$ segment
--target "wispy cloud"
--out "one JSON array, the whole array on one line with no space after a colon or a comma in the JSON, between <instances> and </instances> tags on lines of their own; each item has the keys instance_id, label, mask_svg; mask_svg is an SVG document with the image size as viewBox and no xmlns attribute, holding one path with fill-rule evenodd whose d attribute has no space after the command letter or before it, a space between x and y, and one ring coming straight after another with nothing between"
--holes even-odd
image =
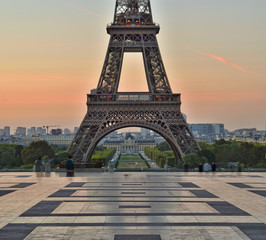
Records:
<instances>
[{"instance_id":1,"label":"wispy cloud","mask_svg":"<svg viewBox=\"0 0 266 240\"><path fill-rule=\"evenodd\" d=\"M237 69L245 72L248 72L248 70L238 65L226 60L223 58L219 56L215 55L211 53L207 53L195 50L193 50L190 46L186 46L186 49L191 50L195 52L203 55L208 56L214 59L224 63L228 64Z\"/></svg>"},{"instance_id":2,"label":"wispy cloud","mask_svg":"<svg viewBox=\"0 0 266 240\"><path fill-rule=\"evenodd\" d=\"M85 12L91 15L102 17L103 15L100 14L96 12L90 10L79 8L80 11Z\"/></svg>"}]
</instances>

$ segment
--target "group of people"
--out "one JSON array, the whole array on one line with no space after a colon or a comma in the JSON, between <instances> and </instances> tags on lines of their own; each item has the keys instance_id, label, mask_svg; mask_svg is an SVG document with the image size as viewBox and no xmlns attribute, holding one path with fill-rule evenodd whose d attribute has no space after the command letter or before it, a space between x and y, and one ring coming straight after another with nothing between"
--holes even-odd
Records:
<instances>
[{"instance_id":1,"label":"group of people","mask_svg":"<svg viewBox=\"0 0 266 240\"><path fill-rule=\"evenodd\" d=\"M199 173L200 172L216 172L217 166L213 161L212 164L209 164L207 161L206 163L202 164L204 163L200 163L198 166ZM189 168L189 166L186 162L183 164L184 168L184 172L188 172Z\"/></svg>"},{"instance_id":2,"label":"group of people","mask_svg":"<svg viewBox=\"0 0 266 240\"><path fill-rule=\"evenodd\" d=\"M44 162L43 162L41 157L40 156L37 160L36 159L34 163L34 167L33 171L37 172L41 172L50 173L51 171L50 161L52 161L52 159L48 160L47 160Z\"/></svg>"},{"instance_id":3,"label":"group of people","mask_svg":"<svg viewBox=\"0 0 266 240\"><path fill-rule=\"evenodd\" d=\"M198 167L200 173L201 172L208 172L213 171L211 172L216 172L217 166L213 161L212 164L210 164L207 162L203 164L201 162Z\"/></svg>"},{"instance_id":4,"label":"group of people","mask_svg":"<svg viewBox=\"0 0 266 240\"><path fill-rule=\"evenodd\" d=\"M41 157L39 157L34 163L34 169L33 171L37 172L41 172L45 171L46 173L50 173L51 171L50 162L48 161L46 161L46 163L43 162ZM75 165L71 155L69 155L68 158L65 163L66 171L66 176L69 177L74 177L74 169Z\"/></svg>"},{"instance_id":5,"label":"group of people","mask_svg":"<svg viewBox=\"0 0 266 240\"><path fill-rule=\"evenodd\" d=\"M65 163L66 171L66 176L69 177L74 177L74 171L75 165L71 155L69 155L68 158ZM211 165L207 162L203 163L205 164L201 163L198 166L198 171L201 172L208 172L213 171L211 172L216 172L217 166L213 161ZM43 171L43 163L40 156L35 162L35 170L36 172L40 172ZM184 166L184 172L188 172L189 170L189 166L186 162L182 165ZM113 160L110 162L113 163ZM50 168L50 164L49 163L49 168ZM49 170L50 173L50 169Z\"/></svg>"}]
</instances>

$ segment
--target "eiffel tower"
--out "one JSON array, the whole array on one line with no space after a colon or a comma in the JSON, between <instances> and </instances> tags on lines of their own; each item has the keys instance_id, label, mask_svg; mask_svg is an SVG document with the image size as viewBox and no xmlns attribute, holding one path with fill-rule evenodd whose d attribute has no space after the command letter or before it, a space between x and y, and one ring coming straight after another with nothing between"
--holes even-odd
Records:
<instances>
[{"instance_id":1,"label":"eiffel tower","mask_svg":"<svg viewBox=\"0 0 266 240\"><path fill-rule=\"evenodd\" d=\"M161 56L156 36L161 28L153 22L150 0L116 0L115 11L113 23L107 26L107 32L110 36L110 40L100 79L96 90L92 91L87 97L87 113L78 130L68 150L75 161L90 162L91 157L94 150L97 145L105 136L114 131L122 128L131 127L138 127L150 129L156 132L166 139L172 148L177 160L181 160L186 154L195 152L199 150L199 146L193 136L180 110L181 102L180 94L173 94L168 80ZM118 88L122 67L124 52L141 52L143 56L149 92L118 92Z\"/></svg>"}]
</instances>

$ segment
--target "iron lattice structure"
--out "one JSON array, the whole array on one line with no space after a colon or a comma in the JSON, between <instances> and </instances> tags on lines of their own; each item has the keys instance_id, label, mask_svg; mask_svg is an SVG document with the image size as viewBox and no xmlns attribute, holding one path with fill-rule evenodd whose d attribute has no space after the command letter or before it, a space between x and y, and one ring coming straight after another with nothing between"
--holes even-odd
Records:
<instances>
[{"instance_id":1,"label":"iron lattice structure","mask_svg":"<svg viewBox=\"0 0 266 240\"><path fill-rule=\"evenodd\" d=\"M158 133L166 139L171 146L177 159L181 160L184 155L198 151L199 147L192 134L180 110L181 103L180 94L173 94L168 80L161 56L156 36L161 28L153 22L150 0L116 0L114 19L112 24L107 26L107 32L110 36L110 40L98 86L94 94L89 94L87 104L88 109L85 117L68 150L72 154L75 161L89 162L95 148L101 139L113 131L127 127L141 127L150 129ZM145 93L135 92L119 93L118 89L122 66L123 58L125 52L142 52L149 92Z\"/></svg>"}]
</instances>

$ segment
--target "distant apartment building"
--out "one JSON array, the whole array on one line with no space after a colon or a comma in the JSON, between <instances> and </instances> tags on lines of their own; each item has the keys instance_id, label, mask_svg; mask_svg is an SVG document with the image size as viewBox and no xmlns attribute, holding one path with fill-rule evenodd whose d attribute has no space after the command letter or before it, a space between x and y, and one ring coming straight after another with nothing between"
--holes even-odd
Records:
<instances>
[{"instance_id":1,"label":"distant apartment building","mask_svg":"<svg viewBox=\"0 0 266 240\"><path fill-rule=\"evenodd\" d=\"M27 135L30 136L36 135L37 131L36 132L36 127L32 127L28 129L27 130Z\"/></svg>"},{"instance_id":2,"label":"distant apartment building","mask_svg":"<svg viewBox=\"0 0 266 240\"><path fill-rule=\"evenodd\" d=\"M163 136L158 135L153 137L155 138L154 139L157 145L161 143L166 141L165 138L161 137Z\"/></svg>"},{"instance_id":3,"label":"distant apartment building","mask_svg":"<svg viewBox=\"0 0 266 240\"><path fill-rule=\"evenodd\" d=\"M246 137L250 137L250 138L256 135L257 131L257 129L255 128L251 128L249 129L246 128L242 129L238 129L232 132L232 134L238 137L242 137L240 136Z\"/></svg>"},{"instance_id":4,"label":"distant apartment building","mask_svg":"<svg viewBox=\"0 0 266 240\"><path fill-rule=\"evenodd\" d=\"M37 127L36 134L39 135L45 135L46 133L46 129L42 127Z\"/></svg>"},{"instance_id":5,"label":"distant apartment building","mask_svg":"<svg viewBox=\"0 0 266 240\"><path fill-rule=\"evenodd\" d=\"M74 130L74 134L76 134L79 128L77 127L75 127Z\"/></svg>"},{"instance_id":6,"label":"distant apartment building","mask_svg":"<svg viewBox=\"0 0 266 240\"><path fill-rule=\"evenodd\" d=\"M224 137L225 135L225 133L224 124L189 124L189 126L193 134L198 140L209 141L213 141Z\"/></svg>"},{"instance_id":7,"label":"distant apartment building","mask_svg":"<svg viewBox=\"0 0 266 240\"><path fill-rule=\"evenodd\" d=\"M149 147L154 148L156 145L154 138L148 137L138 136L134 133L135 134L129 133L125 133L125 137L124 135L118 136L109 136L105 141L103 145L104 147L111 148L116 148L119 152L128 154L137 153L140 151L144 151L144 147Z\"/></svg>"},{"instance_id":8,"label":"distant apartment building","mask_svg":"<svg viewBox=\"0 0 266 240\"><path fill-rule=\"evenodd\" d=\"M74 134L69 134L71 135L41 135L29 136L25 138L23 138L23 144L27 145L34 141L38 141L40 140L45 141L49 144L59 145L66 146L70 145L74 137Z\"/></svg>"},{"instance_id":9,"label":"distant apartment building","mask_svg":"<svg viewBox=\"0 0 266 240\"><path fill-rule=\"evenodd\" d=\"M71 133L70 129L66 128L65 128L63 132L65 134L63 135L67 135L71 134Z\"/></svg>"},{"instance_id":10,"label":"distant apartment building","mask_svg":"<svg viewBox=\"0 0 266 240\"><path fill-rule=\"evenodd\" d=\"M5 137L9 137L10 135L10 127L9 126L5 126L4 129L0 129L0 136Z\"/></svg>"},{"instance_id":11,"label":"distant apartment building","mask_svg":"<svg viewBox=\"0 0 266 240\"><path fill-rule=\"evenodd\" d=\"M52 128L51 133L53 136L58 136L63 134L63 130L61 129L53 129Z\"/></svg>"},{"instance_id":12,"label":"distant apartment building","mask_svg":"<svg viewBox=\"0 0 266 240\"><path fill-rule=\"evenodd\" d=\"M5 126L4 129L4 135L5 137L9 137L10 135L10 127L9 126Z\"/></svg>"},{"instance_id":13,"label":"distant apartment building","mask_svg":"<svg viewBox=\"0 0 266 240\"><path fill-rule=\"evenodd\" d=\"M17 127L17 128L15 132L15 136L25 137L27 133L27 131L26 127Z\"/></svg>"},{"instance_id":14,"label":"distant apartment building","mask_svg":"<svg viewBox=\"0 0 266 240\"><path fill-rule=\"evenodd\" d=\"M32 127L28 129L27 130L27 135L29 136L44 135L46 134L46 129L42 127Z\"/></svg>"}]
</instances>

